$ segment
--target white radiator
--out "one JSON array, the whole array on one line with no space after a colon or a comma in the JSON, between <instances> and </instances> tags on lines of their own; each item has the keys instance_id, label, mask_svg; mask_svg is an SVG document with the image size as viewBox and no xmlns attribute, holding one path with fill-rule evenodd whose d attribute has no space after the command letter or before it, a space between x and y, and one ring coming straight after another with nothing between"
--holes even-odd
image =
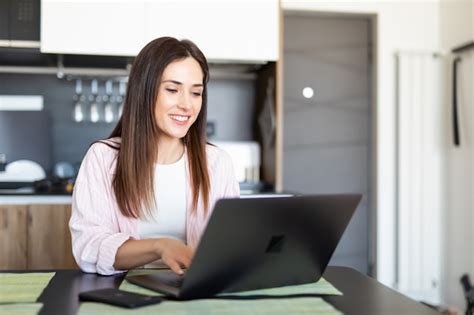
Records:
<instances>
[{"instance_id":1,"label":"white radiator","mask_svg":"<svg viewBox=\"0 0 474 315\"><path fill-rule=\"evenodd\" d=\"M438 304L440 300L440 292L442 241L441 217L443 204L443 180L444 154L446 139L446 110L443 76L446 64L441 58L432 53L420 52L400 52L397 57L397 186L396 258L396 286L399 291L417 300Z\"/></svg>"}]
</instances>

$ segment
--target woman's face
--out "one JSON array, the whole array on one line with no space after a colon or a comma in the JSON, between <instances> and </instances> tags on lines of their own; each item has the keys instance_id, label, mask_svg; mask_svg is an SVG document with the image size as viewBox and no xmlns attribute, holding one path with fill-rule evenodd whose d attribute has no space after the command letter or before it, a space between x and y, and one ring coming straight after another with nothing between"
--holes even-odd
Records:
<instances>
[{"instance_id":1,"label":"woman's face","mask_svg":"<svg viewBox=\"0 0 474 315\"><path fill-rule=\"evenodd\" d=\"M186 135L189 129L198 117L202 103L203 81L203 72L198 62L192 56L187 58L175 61L169 64L164 70L159 87L157 99L155 105L155 118L159 129L162 133L160 137L165 137L173 139L181 139Z\"/></svg>"}]
</instances>

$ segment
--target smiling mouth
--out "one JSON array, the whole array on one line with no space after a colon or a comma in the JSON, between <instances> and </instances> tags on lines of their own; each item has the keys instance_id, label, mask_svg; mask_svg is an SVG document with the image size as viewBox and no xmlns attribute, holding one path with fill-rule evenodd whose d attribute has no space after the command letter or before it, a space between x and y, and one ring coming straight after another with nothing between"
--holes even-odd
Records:
<instances>
[{"instance_id":1,"label":"smiling mouth","mask_svg":"<svg viewBox=\"0 0 474 315\"><path fill-rule=\"evenodd\" d=\"M179 122L185 122L189 120L190 116L174 115L169 115L171 118L172 119Z\"/></svg>"}]
</instances>

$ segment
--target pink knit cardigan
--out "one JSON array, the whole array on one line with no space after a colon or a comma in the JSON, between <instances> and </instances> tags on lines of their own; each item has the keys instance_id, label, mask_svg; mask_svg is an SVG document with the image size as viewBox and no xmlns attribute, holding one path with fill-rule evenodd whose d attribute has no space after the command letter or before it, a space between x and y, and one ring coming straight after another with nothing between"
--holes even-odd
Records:
<instances>
[{"instance_id":1,"label":"pink knit cardigan","mask_svg":"<svg viewBox=\"0 0 474 315\"><path fill-rule=\"evenodd\" d=\"M73 254L82 271L107 275L123 272L114 268L115 257L118 249L128 239L139 239L137 232L137 224L138 220L123 216L119 210L112 187L112 181L115 168L117 151L102 143L95 143L90 148L85 156L78 174L72 198L72 215L69 223L72 239ZM199 201L196 211L191 211L192 194L189 183L186 187L187 209L186 230L186 236L187 244L195 248L198 243L214 205L217 200L223 198L238 198L240 193L238 183L235 177L230 156L222 150L208 144L206 148L211 187L210 196L210 206L206 215L201 201ZM189 169L186 157L186 170Z\"/></svg>"}]
</instances>

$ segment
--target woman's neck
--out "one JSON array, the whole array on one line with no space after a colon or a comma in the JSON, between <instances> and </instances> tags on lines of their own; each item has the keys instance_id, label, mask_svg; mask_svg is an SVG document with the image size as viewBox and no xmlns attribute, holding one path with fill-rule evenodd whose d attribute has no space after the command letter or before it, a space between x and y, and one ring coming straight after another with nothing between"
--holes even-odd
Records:
<instances>
[{"instance_id":1,"label":"woman's neck","mask_svg":"<svg viewBox=\"0 0 474 315\"><path fill-rule=\"evenodd\" d=\"M158 142L158 151L157 164L170 164L175 162L179 160L182 156L184 152L184 145L180 139L173 139L161 138Z\"/></svg>"}]
</instances>

